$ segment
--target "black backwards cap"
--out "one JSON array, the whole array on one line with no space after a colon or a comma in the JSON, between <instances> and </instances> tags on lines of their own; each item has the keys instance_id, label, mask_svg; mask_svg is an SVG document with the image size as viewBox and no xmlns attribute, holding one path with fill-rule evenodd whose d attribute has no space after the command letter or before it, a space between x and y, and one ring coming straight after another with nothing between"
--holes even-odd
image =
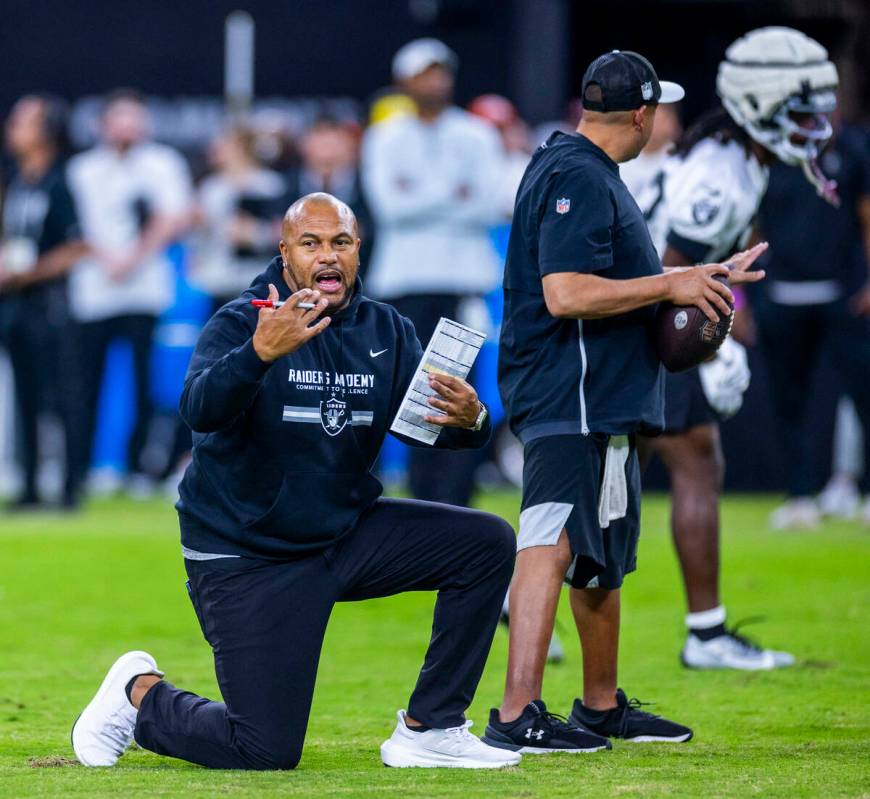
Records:
<instances>
[{"instance_id":1,"label":"black backwards cap","mask_svg":"<svg viewBox=\"0 0 870 799\"><path fill-rule=\"evenodd\" d=\"M677 102L685 96L684 90L679 84L667 81L660 81L652 65L646 58L635 52L614 50L595 59L586 70L582 83L582 105L585 110L607 112L636 110L642 106Z\"/></svg>"}]
</instances>

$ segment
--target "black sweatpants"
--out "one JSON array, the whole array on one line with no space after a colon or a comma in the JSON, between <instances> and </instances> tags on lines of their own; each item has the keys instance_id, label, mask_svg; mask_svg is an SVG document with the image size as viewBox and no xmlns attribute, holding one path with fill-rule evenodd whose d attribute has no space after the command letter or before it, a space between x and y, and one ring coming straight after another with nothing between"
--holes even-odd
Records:
<instances>
[{"instance_id":1,"label":"black sweatpants","mask_svg":"<svg viewBox=\"0 0 870 799\"><path fill-rule=\"evenodd\" d=\"M470 504L474 487L473 477L481 457L479 450L454 451L427 447L412 447L409 456L408 482L411 493L417 499L463 506ZM389 301L397 310L412 321L419 339L425 349L441 316L457 321L456 316L463 296L452 294L421 294L403 296Z\"/></svg>"},{"instance_id":2,"label":"black sweatpants","mask_svg":"<svg viewBox=\"0 0 870 799\"><path fill-rule=\"evenodd\" d=\"M204 634L214 652L215 672L224 702L213 702L160 681L147 693L139 709L134 739L146 749L214 768L253 769L286 769L295 767L301 756L325 628L335 603L393 595L405 591L438 590L430 645L407 711L411 717L430 727L444 728L461 725L482 673L513 568L516 537L506 521L482 512L417 501L382 499L363 517L354 530L324 552L291 561L276 562L243 558L186 561L191 597Z\"/></svg>"},{"instance_id":3,"label":"black sweatpants","mask_svg":"<svg viewBox=\"0 0 870 799\"><path fill-rule=\"evenodd\" d=\"M131 314L81 324L81 336L83 356L83 403L86 422L85 436L88 443L88 464L97 422L98 403L108 349L113 340L119 339L128 340L132 348L135 382L136 411L134 427L128 444L127 465L131 472L141 471L140 457L146 443L153 412L150 381L150 359L152 348L152 337L156 321L156 316L145 314Z\"/></svg>"},{"instance_id":4,"label":"black sweatpants","mask_svg":"<svg viewBox=\"0 0 870 799\"><path fill-rule=\"evenodd\" d=\"M827 355L840 375L845 389L852 399L865 430L865 461L868 466L862 479L862 490L870 493L870 435L866 434L870 429L870 319L854 315L845 300L819 305L787 306L763 298L754 308L762 346L770 373L775 410L781 430L781 439L786 467L788 493L792 496L807 496L817 493L822 487L814 477L813 460L816 456L810 447L808 431L814 420L808 418L811 376L820 356Z\"/></svg>"},{"instance_id":5,"label":"black sweatpants","mask_svg":"<svg viewBox=\"0 0 870 799\"><path fill-rule=\"evenodd\" d=\"M80 374L82 366L78 325L70 318L64 282L48 284L8 298L9 311L7 344L14 375L16 401L18 412L19 449L21 456L24 480L23 498L37 500L37 472L40 454L38 444L38 421L40 413L53 412L61 422L65 443L64 501L71 503L76 501L87 470L87 445L82 433L83 421L80 402L81 390Z\"/></svg>"}]
</instances>

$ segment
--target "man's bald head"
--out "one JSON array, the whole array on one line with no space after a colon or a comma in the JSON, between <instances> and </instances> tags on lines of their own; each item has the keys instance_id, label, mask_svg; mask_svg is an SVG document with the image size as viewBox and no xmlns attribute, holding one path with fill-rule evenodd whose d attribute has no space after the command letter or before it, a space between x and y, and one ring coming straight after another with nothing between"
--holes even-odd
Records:
<instances>
[{"instance_id":1,"label":"man's bald head","mask_svg":"<svg viewBox=\"0 0 870 799\"><path fill-rule=\"evenodd\" d=\"M282 227L282 237L279 246L284 267L285 280L293 291L308 289L317 292L327 299L332 310L338 310L350 301L358 272L360 243L356 217L348 205L329 194L320 192L304 196L292 204L285 214Z\"/></svg>"},{"instance_id":2,"label":"man's bald head","mask_svg":"<svg viewBox=\"0 0 870 799\"><path fill-rule=\"evenodd\" d=\"M348 205L332 195L325 192L315 192L304 196L295 201L287 210L283 218L282 231L282 237L286 241L299 233L299 225L303 227L306 219L325 212L334 214L341 223L349 226L353 233L354 238L358 238L358 227L355 215Z\"/></svg>"}]
</instances>

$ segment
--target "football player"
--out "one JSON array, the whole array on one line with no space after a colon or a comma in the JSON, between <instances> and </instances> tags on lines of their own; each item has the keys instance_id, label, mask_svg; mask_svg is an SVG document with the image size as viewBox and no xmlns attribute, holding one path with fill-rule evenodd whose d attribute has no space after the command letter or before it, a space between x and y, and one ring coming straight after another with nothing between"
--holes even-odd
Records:
<instances>
[{"instance_id":1,"label":"football player","mask_svg":"<svg viewBox=\"0 0 870 799\"><path fill-rule=\"evenodd\" d=\"M637 196L665 267L726 260L730 253L745 247L751 235L753 221L767 186L768 165L777 160L800 166L819 194L836 203L835 185L824 177L815 159L831 134L830 116L836 104L837 70L820 44L799 31L783 27L766 27L749 32L731 45L719 67L716 88L722 104L700 118L681 138L661 171ZM719 501L724 465L717 422L737 412L750 377L744 348L729 337L714 360L690 372L667 375L665 408L666 428L662 437L644 439L644 449L660 456L671 476L672 532L683 575L688 604L687 639L681 654L681 663L690 668L764 670L794 664L792 654L760 648L726 624L726 612L719 595Z\"/></svg>"}]
</instances>

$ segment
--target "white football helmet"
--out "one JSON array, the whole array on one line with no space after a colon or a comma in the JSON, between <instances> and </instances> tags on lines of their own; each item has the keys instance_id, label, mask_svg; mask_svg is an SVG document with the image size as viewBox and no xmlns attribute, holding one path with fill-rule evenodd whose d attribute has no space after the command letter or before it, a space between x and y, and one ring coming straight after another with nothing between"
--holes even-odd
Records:
<instances>
[{"instance_id":1,"label":"white football helmet","mask_svg":"<svg viewBox=\"0 0 870 799\"><path fill-rule=\"evenodd\" d=\"M825 177L816 163L818 152L830 138L832 132L830 117L836 106L837 70L824 47L800 31L785 27L766 27L751 31L730 45L718 69L717 92L730 116L754 139L787 164L801 165L808 179L825 199L836 203L836 184Z\"/></svg>"}]
</instances>

